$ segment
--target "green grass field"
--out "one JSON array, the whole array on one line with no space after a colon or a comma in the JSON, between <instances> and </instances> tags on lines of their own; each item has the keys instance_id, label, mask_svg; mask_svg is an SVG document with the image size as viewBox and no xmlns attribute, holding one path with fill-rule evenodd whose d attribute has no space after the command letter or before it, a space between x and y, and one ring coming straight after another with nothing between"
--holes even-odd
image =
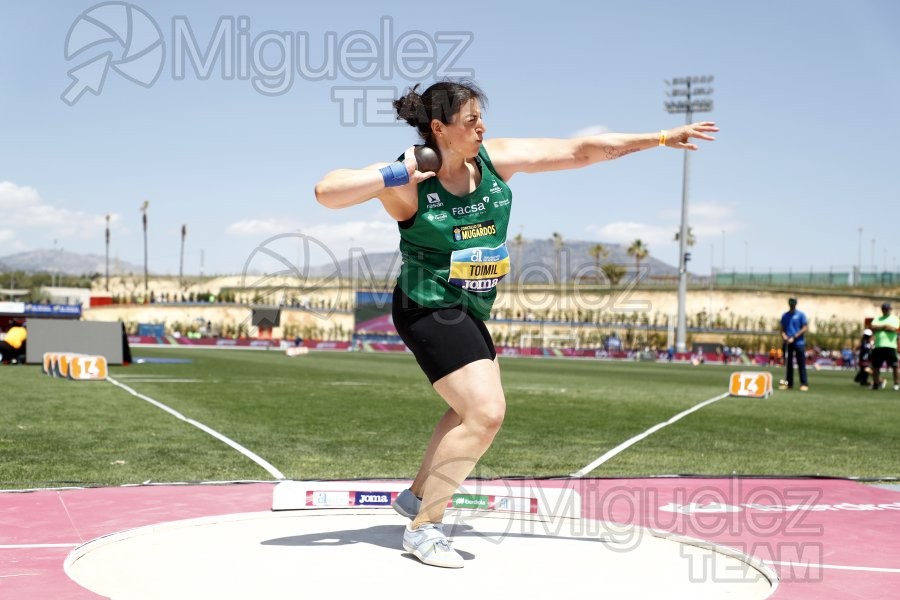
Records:
<instances>
[{"instance_id":1,"label":"green grass field","mask_svg":"<svg viewBox=\"0 0 900 600\"><path fill-rule=\"evenodd\" d=\"M317 353L289 359L279 352L135 349L135 357L190 358L191 364L141 364L111 368L111 377L237 441L294 479L412 478L433 425L445 408L409 354ZM45 377L36 366L0 368L0 489L163 482L272 479L268 472L221 441L107 382L75 382ZM673 474L734 475L817 475L870 478L900 477L900 394L889 389L875 393L854 385L849 371L810 371L810 392L778 392L770 399L725 398L683 418L628 449L588 475L596 477L645 476ZM508 406L506 423L474 474L479 477L565 476L589 464L609 449L686 409L726 391L731 367L548 359L505 358L501 361Z\"/></svg>"}]
</instances>

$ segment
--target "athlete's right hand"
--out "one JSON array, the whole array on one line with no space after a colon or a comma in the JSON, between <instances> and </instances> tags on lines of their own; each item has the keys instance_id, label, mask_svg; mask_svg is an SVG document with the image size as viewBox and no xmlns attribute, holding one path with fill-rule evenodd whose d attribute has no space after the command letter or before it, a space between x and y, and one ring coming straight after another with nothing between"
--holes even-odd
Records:
<instances>
[{"instance_id":1,"label":"athlete's right hand","mask_svg":"<svg viewBox=\"0 0 900 600\"><path fill-rule=\"evenodd\" d=\"M422 172L418 170L418 165L415 156L415 146L412 146L405 151L403 161L409 174L410 183L419 183L437 175L433 172Z\"/></svg>"}]
</instances>

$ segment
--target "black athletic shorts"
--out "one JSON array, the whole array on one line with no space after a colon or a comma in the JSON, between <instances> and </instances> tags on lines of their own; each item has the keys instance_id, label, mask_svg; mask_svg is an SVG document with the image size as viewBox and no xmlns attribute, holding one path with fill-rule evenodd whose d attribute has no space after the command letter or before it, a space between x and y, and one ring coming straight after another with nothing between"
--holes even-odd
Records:
<instances>
[{"instance_id":1,"label":"black athletic shorts","mask_svg":"<svg viewBox=\"0 0 900 600\"><path fill-rule=\"evenodd\" d=\"M898 364L898 354L896 349L891 347L879 347L872 350L871 366L876 369L880 368L882 364L887 363L888 366L892 368Z\"/></svg>"},{"instance_id":2,"label":"black athletic shorts","mask_svg":"<svg viewBox=\"0 0 900 600\"><path fill-rule=\"evenodd\" d=\"M483 359L493 360L496 356L494 344L484 322L468 313L460 306L435 309L421 306L406 295L397 285L393 293L392 308L393 323L399 334L432 384L438 380L469 363Z\"/></svg>"}]
</instances>

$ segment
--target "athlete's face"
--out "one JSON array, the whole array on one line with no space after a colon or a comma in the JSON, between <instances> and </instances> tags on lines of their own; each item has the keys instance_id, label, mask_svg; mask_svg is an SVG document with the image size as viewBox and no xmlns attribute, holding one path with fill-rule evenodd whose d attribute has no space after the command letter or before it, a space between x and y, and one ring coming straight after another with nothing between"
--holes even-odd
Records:
<instances>
[{"instance_id":1,"label":"athlete's face","mask_svg":"<svg viewBox=\"0 0 900 600\"><path fill-rule=\"evenodd\" d=\"M458 112L451 120L450 124L442 125L443 135L438 137L444 141L444 151L448 150L459 153L465 158L471 158L477 155L483 140L486 127L483 120L480 106L477 100L473 99L463 105Z\"/></svg>"}]
</instances>

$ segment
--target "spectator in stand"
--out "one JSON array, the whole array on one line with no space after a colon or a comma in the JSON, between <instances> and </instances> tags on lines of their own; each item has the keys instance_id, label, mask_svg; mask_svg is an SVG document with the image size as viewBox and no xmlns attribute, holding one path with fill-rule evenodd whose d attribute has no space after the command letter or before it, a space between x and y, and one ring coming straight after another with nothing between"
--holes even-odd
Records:
<instances>
[{"instance_id":1,"label":"spectator in stand","mask_svg":"<svg viewBox=\"0 0 900 600\"><path fill-rule=\"evenodd\" d=\"M871 363L871 353L873 349L873 331L868 328L864 330L857 352L858 359L857 360L858 371L854 380L862 386L869 386L869 376L872 372Z\"/></svg>"},{"instance_id":2,"label":"spectator in stand","mask_svg":"<svg viewBox=\"0 0 900 600\"><path fill-rule=\"evenodd\" d=\"M900 391L900 378L898 372L897 334L900 324L900 318L891 314L892 308L890 302L883 302L882 307L882 315L874 319L870 327L874 335L874 348L872 352L873 391L885 388L886 381L881 379L880 374L881 365L885 363L892 368L893 376L893 387L894 391Z\"/></svg>"},{"instance_id":3,"label":"spectator in stand","mask_svg":"<svg viewBox=\"0 0 900 600\"><path fill-rule=\"evenodd\" d=\"M693 355L691 361L692 365L697 366L705 363L706 359L702 346L698 345L697 348L696 354Z\"/></svg>"},{"instance_id":4,"label":"spectator in stand","mask_svg":"<svg viewBox=\"0 0 900 600\"><path fill-rule=\"evenodd\" d=\"M6 333L2 341L0 341L0 362L7 364L24 363L24 359L26 351L27 331L24 325L17 321L13 321L10 328Z\"/></svg>"},{"instance_id":5,"label":"spectator in stand","mask_svg":"<svg viewBox=\"0 0 900 600\"><path fill-rule=\"evenodd\" d=\"M832 364L836 365L840 365L842 369L853 369L853 351L849 348L844 348L840 350L833 350L831 353Z\"/></svg>"},{"instance_id":6,"label":"spectator in stand","mask_svg":"<svg viewBox=\"0 0 900 600\"><path fill-rule=\"evenodd\" d=\"M796 358L800 380L800 391L808 391L808 383L806 365L805 333L808 329L808 322L804 313L796 309L797 303L797 298L788 299L789 310L781 316L781 333L784 343L784 354L786 369L786 379L780 383L780 389L792 389L794 380L793 373L794 362Z\"/></svg>"}]
</instances>

